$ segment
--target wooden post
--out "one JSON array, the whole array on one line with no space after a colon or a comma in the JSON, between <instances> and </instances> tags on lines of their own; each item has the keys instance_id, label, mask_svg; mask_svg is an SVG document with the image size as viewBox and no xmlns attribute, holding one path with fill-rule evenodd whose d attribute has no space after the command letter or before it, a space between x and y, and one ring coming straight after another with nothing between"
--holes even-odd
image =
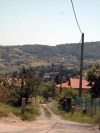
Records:
<instances>
[{"instance_id":1,"label":"wooden post","mask_svg":"<svg viewBox=\"0 0 100 133\"><path fill-rule=\"evenodd\" d=\"M26 102L26 98L22 98L22 102L21 111L23 114L25 112Z\"/></svg>"}]
</instances>

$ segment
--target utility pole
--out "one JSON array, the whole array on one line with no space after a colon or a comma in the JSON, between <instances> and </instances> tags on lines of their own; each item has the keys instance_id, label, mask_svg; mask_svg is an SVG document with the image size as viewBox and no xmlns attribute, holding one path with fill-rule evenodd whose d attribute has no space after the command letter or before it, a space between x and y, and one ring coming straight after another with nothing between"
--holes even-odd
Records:
<instances>
[{"instance_id":1,"label":"utility pole","mask_svg":"<svg viewBox=\"0 0 100 133\"><path fill-rule=\"evenodd\" d=\"M80 77L79 90L79 97L82 97L82 80L83 68L83 55L84 43L84 33L82 33L82 39L81 48L81 52L80 65Z\"/></svg>"},{"instance_id":2,"label":"utility pole","mask_svg":"<svg viewBox=\"0 0 100 133\"><path fill-rule=\"evenodd\" d=\"M62 87L62 74L63 62L61 62L60 75L60 93L61 95Z\"/></svg>"}]
</instances>

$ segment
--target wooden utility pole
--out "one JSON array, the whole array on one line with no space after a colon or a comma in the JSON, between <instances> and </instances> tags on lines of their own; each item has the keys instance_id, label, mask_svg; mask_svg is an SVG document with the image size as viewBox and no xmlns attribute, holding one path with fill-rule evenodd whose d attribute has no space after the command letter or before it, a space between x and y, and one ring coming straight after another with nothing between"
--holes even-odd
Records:
<instances>
[{"instance_id":1,"label":"wooden utility pole","mask_svg":"<svg viewBox=\"0 0 100 133\"><path fill-rule=\"evenodd\" d=\"M62 74L63 62L61 62L60 75L60 93L61 95L62 87Z\"/></svg>"},{"instance_id":2,"label":"wooden utility pole","mask_svg":"<svg viewBox=\"0 0 100 133\"><path fill-rule=\"evenodd\" d=\"M80 65L80 77L79 90L79 97L82 97L82 81L83 69L83 56L84 44L84 33L82 33L82 39L81 48L81 52Z\"/></svg>"}]
</instances>

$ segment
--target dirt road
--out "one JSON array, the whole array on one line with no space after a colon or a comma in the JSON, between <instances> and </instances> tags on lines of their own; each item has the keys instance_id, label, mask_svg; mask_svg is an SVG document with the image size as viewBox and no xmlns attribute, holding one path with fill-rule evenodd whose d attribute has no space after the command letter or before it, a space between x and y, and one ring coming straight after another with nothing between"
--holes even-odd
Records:
<instances>
[{"instance_id":1,"label":"dirt road","mask_svg":"<svg viewBox=\"0 0 100 133\"><path fill-rule=\"evenodd\" d=\"M7 118L3 120L0 121L0 133L100 133L99 130L98 130L93 127L89 125L82 124L68 121L63 120L59 117L51 112L52 113L52 117L51 118L47 118L44 114L43 108L41 106L41 114L37 121L31 122L26 122L26 121L24 122L16 118L16 119L12 117L13 118ZM42 105L45 106L47 105Z\"/></svg>"}]
</instances>

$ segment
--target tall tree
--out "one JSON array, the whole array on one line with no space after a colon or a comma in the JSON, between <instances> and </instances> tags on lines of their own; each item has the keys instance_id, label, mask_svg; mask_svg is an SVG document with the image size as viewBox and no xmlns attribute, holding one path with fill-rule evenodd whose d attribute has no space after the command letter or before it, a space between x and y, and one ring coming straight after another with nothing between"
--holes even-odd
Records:
<instances>
[{"instance_id":1,"label":"tall tree","mask_svg":"<svg viewBox=\"0 0 100 133\"><path fill-rule=\"evenodd\" d=\"M20 73L21 73L20 76L22 80L21 87L21 97L25 97L28 102L29 97L36 96L38 92L38 82L39 84L38 80L38 76L36 72L36 70L31 67L27 68L27 69L24 67L23 67Z\"/></svg>"},{"instance_id":2,"label":"tall tree","mask_svg":"<svg viewBox=\"0 0 100 133\"><path fill-rule=\"evenodd\" d=\"M86 77L89 82L89 85L91 85L90 93L92 98L98 98L99 97L100 99L100 65L98 64L96 64L92 66L87 73L87 77Z\"/></svg>"}]
</instances>

